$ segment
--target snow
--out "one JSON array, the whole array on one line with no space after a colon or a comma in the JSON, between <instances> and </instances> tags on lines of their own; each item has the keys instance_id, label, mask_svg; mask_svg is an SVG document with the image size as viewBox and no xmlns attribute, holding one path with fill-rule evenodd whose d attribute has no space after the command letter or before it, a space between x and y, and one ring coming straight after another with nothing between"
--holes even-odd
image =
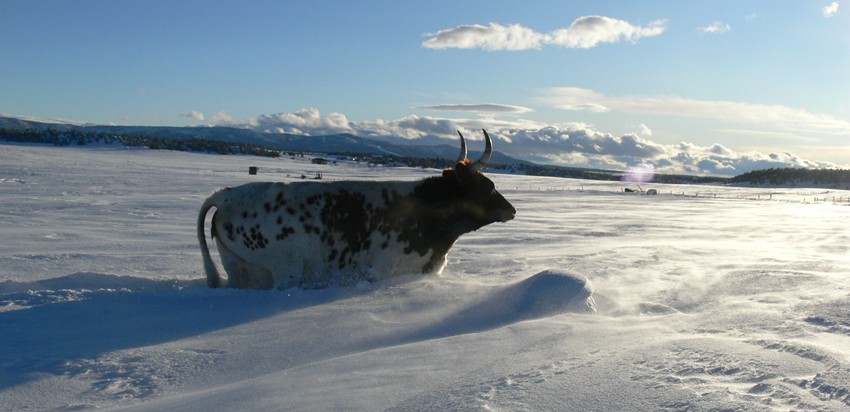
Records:
<instances>
[{"instance_id":1,"label":"snow","mask_svg":"<svg viewBox=\"0 0 850 412\"><path fill-rule=\"evenodd\" d=\"M3 144L0 153L0 410L398 410L849 410L850 401L850 204L829 201L850 194L845 191L746 188L644 184L658 191L657 197L623 192L619 183L488 174L518 210L516 219L463 236L449 254L449 263L442 276L410 276L379 283L317 290L253 291L206 288L194 225L201 202L217 188L261 180L292 180L320 172L325 179L415 179L434 174L434 170L369 166L345 161L335 165L311 165L308 159L271 159L104 147L88 148ZM259 176L249 176L247 166L260 166Z\"/></svg>"}]
</instances>

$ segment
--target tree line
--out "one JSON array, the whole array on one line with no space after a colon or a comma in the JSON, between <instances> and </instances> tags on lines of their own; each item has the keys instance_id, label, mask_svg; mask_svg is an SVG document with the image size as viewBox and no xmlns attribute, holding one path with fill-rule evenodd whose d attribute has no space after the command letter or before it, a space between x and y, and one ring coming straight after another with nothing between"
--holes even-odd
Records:
<instances>
[{"instance_id":1,"label":"tree line","mask_svg":"<svg viewBox=\"0 0 850 412\"><path fill-rule=\"evenodd\" d=\"M66 130L47 129L43 130L31 129L12 129L0 128L0 140L19 142L50 144L58 146L102 144L117 144L130 147L145 147L150 149L163 150L188 151L221 154L243 154L268 157L277 157L281 156L279 151L271 149L255 144L193 138L187 139L134 135L127 135L101 132L85 131L72 129Z\"/></svg>"},{"instance_id":2,"label":"tree line","mask_svg":"<svg viewBox=\"0 0 850 412\"><path fill-rule=\"evenodd\" d=\"M836 185L850 183L850 170L842 169L814 169L792 168L770 168L768 169L756 170L733 177L730 181L732 183L749 183L757 185L765 184L778 185L793 183L812 183L818 185Z\"/></svg>"}]
</instances>

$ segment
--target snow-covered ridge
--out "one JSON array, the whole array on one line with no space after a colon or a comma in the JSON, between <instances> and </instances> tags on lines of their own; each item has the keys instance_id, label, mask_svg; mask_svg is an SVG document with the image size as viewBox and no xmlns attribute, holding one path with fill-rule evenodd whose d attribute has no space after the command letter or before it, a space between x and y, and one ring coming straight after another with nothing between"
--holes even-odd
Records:
<instances>
[{"instance_id":1,"label":"snow-covered ridge","mask_svg":"<svg viewBox=\"0 0 850 412\"><path fill-rule=\"evenodd\" d=\"M0 118L17 119L26 122L33 122L50 124L82 126L87 125L92 125L94 124L72 120L57 118L49 118L32 116L22 115L16 115L5 113L0 112Z\"/></svg>"}]
</instances>

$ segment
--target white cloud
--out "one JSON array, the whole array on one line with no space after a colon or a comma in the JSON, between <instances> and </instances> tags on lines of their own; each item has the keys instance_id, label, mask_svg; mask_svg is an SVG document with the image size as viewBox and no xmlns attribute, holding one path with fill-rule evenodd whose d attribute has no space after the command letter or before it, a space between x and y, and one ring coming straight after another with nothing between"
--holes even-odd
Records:
<instances>
[{"instance_id":1,"label":"white cloud","mask_svg":"<svg viewBox=\"0 0 850 412\"><path fill-rule=\"evenodd\" d=\"M201 121L205 120L205 117L202 112L196 111L188 111L190 112L185 112L178 114L182 117L189 118L196 120Z\"/></svg>"},{"instance_id":2,"label":"white cloud","mask_svg":"<svg viewBox=\"0 0 850 412\"><path fill-rule=\"evenodd\" d=\"M246 128L261 132L272 133L283 133L309 135L323 135L345 133L351 133L355 131L349 126L349 122L345 115L338 113L332 113L327 116L322 116L316 108L305 108L293 113L287 112L272 114L264 114L255 118L243 119L235 119L224 112L218 112L211 119L212 124Z\"/></svg>"},{"instance_id":3,"label":"white cloud","mask_svg":"<svg viewBox=\"0 0 850 412\"><path fill-rule=\"evenodd\" d=\"M652 131L649 127L644 124L639 124L638 127L638 132L641 136L645 136L647 137L652 136L653 132Z\"/></svg>"},{"instance_id":4,"label":"white cloud","mask_svg":"<svg viewBox=\"0 0 850 412\"><path fill-rule=\"evenodd\" d=\"M497 134L505 133L515 145L514 149L524 151L528 154L539 152L550 152L554 153L563 152L571 153L576 152L586 155L637 158L651 158L662 155L668 151L664 146L640 137L634 134L628 134L621 136L616 136L589 128L562 128L554 126L537 129L529 129L502 131L497 132Z\"/></svg>"},{"instance_id":5,"label":"white cloud","mask_svg":"<svg viewBox=\"0 0 850 412\"><path fill-rule=\"evenodd\" d=\"M387 136L399 137L407 139L415 139L428 136L445 137L454 137L459 126L451 120L417 116L413 115L395 120L376 120L357 122L351 122L343 113L331 113L323 116L317 108L305 108L294 112L284 112L272 114L264 114L257 117L243 120L236 120L223 113L217 114L213 119L214 124L246 128L260 132L296 134L308 136L316 136L347 133L355 134L366 137Z\"/></svg>"},{"instance_id":6,"label":"white cloud","mask_svg":"<svg viewBox=\"0 0 850 412\"><path fill-rule=\"evenodd\" d=\"M828 133L844 135L850 135L850 122L829 115L815 113L780 105L758 104L728 101L717 101L690 99L672 95L636 96L608 96L588 89L571 87L547 89L538 100L555 108L595 107L599 106L618 111L719 120L726 122L749 124L768 124L785 131L812 133Z\"/></svg>"},{"instance_id":7,"label":"white cloud","mask_svg":"<svg viewBox=\"0 0 850 412\"><path fill-rule=\"evenodd\" d=\"M657 20L652 22L647 26L636 26L622 20L601 16L585 16L575 20L569 28L556 30L547 36L547 43L570 48L590 48L595 47L601 43L615 43L623 40L635 42L641 38L659 35L665 31L666 20Z\"/></svg>"},{"instance_id":8,"label":"white cloud","mask_svg":"<svg viewBox=\"0 0 850 412\"><path fill-rule=\"evenodd\" d=\"M252 120L252 128L266 132L302 134L314 135L319 134L328 134L349 133L354 132L346 116L340 113L331 113L326 116L322 116L317 108L306 108L293 113L281 113L266 115L262 115Z\"/></svg>"},{"instance_id":9,"label":"white cloud","mask_svg":"<svg viewBox=\"0 0 850 412\"><path fill-rule=\"evenodd\" d=\"M731 31L731 25L717 21L715 21L708 25L697 29L700 33L705 34L722 34Z\"/></svg>"},{"instance_id":10,"label":"white cloud","mask_svg":"<svg viewBox=\"0 0 850 412\"><path fill-rule=\"evenodd\" d=\"M441 111L471 112L476 113L507 114L519 114L534 111L531 109L526 107L491 103L492 104L450 104L430 105L416 106L415 109Z\"/></svg>"},{"instance_id":11,"label":"white cloud","mask_svg":"<svg viewBox=\"0 0 850 412\"><path fill-rule=\"evenodd\" d=\"M394 136L406 139L417 139L427 137L444 137L455 138L458 129L465 129L452 119L444 119L412 115L394 120L377 120L361 122L352 125L356 130L358 135L370 137L381 137Z\"/></svg>"},{"instance_id":12,"label":"white cloud","mask_svg":"<svg viewBox=\"0 0 850 412\"><path fill-rule=\"evenodd\" d=\"M827 6L825 6L822 10L823 15L828 18L834 16L838 13L839 9L840 6L838 1L833 1L832 3Z\"/></svg>"},{"instance_id":13,"label":"white cloud","mask_svg":"<svg viewBox=\"0 0 850 412\"><path fill-rule=\"evenodd\" d=\"M491 22L488 26L476 25L464 25L427 34L430 38L422 43L422 47L436 49L458 48L463 49L504 50L515 51L519 50L540 49L544 45L553 45L571 48L591 48L603 43L614 43L622 41L638 42L639 38L657 36L665 31L666 20L655 20L647 26L637 26L622 20L601 16L585 16L577 19L567 28L558 29L547 34L540 33L519 24L505 25Z\"/></svg>"},{"instance_id":14,"label":"white cloud","mask_svg":"<svg viewBox=\"0 0 850 412\"><path fill-rule=\"evenodd\" d=\"M480 48L486 50L516 50L539 49L543 40L542 35L520 25L516 24L506 26L496 23L490 23L489 26L475 25L464 25L449 29L441 30L434 34L428 34L431 38L422 43L423 47L435 49L457 48L466 49Z\"/></svg>"},{"instance_id":15,"label":"white cloud","mask_svg":"<svg viewBox=\"0 0 850 412\"><path fill-rule=\"evenodd\" d=\"M211 123L218 125L229 125L232 123L237 123L231 116L224 112L221 111L214 114L211 119Z\"/></svg>"}]
</instances>

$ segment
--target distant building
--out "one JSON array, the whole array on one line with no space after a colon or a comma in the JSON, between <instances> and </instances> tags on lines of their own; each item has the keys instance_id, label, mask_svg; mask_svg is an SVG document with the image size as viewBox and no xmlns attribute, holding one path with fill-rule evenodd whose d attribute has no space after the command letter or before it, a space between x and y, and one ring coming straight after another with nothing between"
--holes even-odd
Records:
<instances>
[{"instance_id":1,"label":"distant building","mask_svg":"<svg viewBox=\"0 0 850 412\"><path fill-rule=\"evenodd\" d=\"M313 158L311 161L311 163L315 164L324 165L329 163L329 161L327 159L323 158Z\"/></svg>"}]
</instances>

